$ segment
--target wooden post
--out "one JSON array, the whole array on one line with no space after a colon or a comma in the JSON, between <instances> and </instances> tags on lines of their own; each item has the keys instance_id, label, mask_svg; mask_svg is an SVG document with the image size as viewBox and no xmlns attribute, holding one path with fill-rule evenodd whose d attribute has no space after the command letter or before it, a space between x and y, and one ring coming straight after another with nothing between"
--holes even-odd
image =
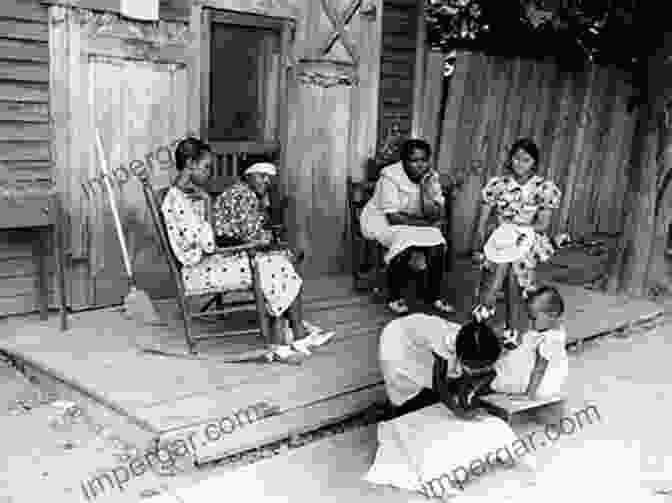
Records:
<instances>
[{"instance_id":1,"label":"wooden post","mask_svg":"<svg viewBox=\"0 0 672 503\"><path fill-rule=\"evenodd\" d=\"M188 107L188 130L198 132L199 136L207 135L207 128L203 127L204 121L208 120L207 115L202 120L201 115L204 109L209 109L209 101L205 104L202 102L209 98L209 94L200 92L203 81L209 79L209 73L204 80L203 75L204 71L209 72L209 44L206 50L204 58L203 48L203 44L209 42L209 25L207 28L206 40L202 40L203 34L204 23L208 18L203 16L204 10L202 4L199 0L194 0L191 7L190 24L190 29L194 36L191 43L191 64L188 65L189 92ZM201 68L204 63L206 68Z\"/></svg>"},{"instance_id":2,"label":"wooden post","mask_svg":"<svg viewBox=\"0 0 672 503\"><path fill-rule=\"evenodd\" d=\"M281 49L279 70L278 103L277 107L278 125L277 133L280 146L280 168L281 172L279 188L280 192L283 196L287 195L287 168L288 116L288 77L292 35L294 27L292 22L287 21L284 25L281 36Z\"/></svg>"},{"instance_id":3,"label":"wooden post","mask_svg":"<svg viewBox=\"0 0 672 503\"><path fill-rule=\"evenodd\" d=\"M61 331L65 331L68 329L67 316L67 305L66 274L67 266L65 260L64 238L65 226L64 215L62 209L62 205L60 199L60 194L55 194L52 199L50 211L53 223L54 249L54 253L56 261L56 268L57 288L59 297L60 327Z\"/></svg>"},{"instance_id":4,"label":"wooden post","mask_svg":"<svg viewBox=\"0 0 672 503\"><path fill-rule=\"evenodd\" d=\"M200 44L195 44L199 46L194 48L194 57L198 59L200 68L197 69L200 75L200 136L207 141L209 137L210 115L210 70L211 48L211 19L210 10L199 8L200 14L199 26L197 33L200 31ZM192 23L196 17L192 15ZM196 31L196 27L190 28ZM196 70L194 74L196 77Z\"/></svg>"},{"instance_id":5,"label":"wooden post","mask_svg":"<svg viewBox=\"0 0 672 503\"><path fill-rule=\"evenodd\" d=\"M414 70L413 110L412 117L412 137L420 137L423 133L423 125L421 124L424 86L425 82L425 67L427 52L427 39L424 4L426 0L417 0L417 28L416 51Z\"/></svg>"}]
</instances>

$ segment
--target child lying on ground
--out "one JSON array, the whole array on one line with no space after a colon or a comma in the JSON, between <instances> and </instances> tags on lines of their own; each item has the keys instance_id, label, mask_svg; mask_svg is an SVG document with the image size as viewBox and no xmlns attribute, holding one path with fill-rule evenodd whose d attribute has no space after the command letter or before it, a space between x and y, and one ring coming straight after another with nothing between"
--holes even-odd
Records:
<instances>
[{"instance_id":1,"label":"child lying on ground","mask_svg":"<svg viewBox=\"0 0 672 503\"><path fill-rule=\"evenodd\" d=\"M543 399L555 397L561 394L565 382L568 376L568 359L566 349L567 334L561 322L564 311L564 302L556 288L549 286L544 286L531 293L526 303L531 324L531 328L518 337L518 345L515 349L505 352L495 365L497 375L490 385L495 392L525 394L534 399Z\"/></svg>"}]
</instances>

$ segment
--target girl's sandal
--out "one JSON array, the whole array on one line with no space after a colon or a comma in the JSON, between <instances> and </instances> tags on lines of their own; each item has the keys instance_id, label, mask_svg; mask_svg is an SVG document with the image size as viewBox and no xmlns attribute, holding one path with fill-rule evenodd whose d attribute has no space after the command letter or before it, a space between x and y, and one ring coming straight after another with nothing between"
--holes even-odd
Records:
<instances>
[{"instance_id":1,"label":"girl's sandal","mask_svg":"<svg viewBox=\"0 0 672 503\"><path fill-rule=\"evenodd\" d=\"M447 314L454 313L455 311L454 307L445 301L441 299L438 299L434 301L433 306L437 310Z\"/></svg>"},{"instance_id":2,"label":"girl's sandal","mask_svg":"<svg viewBox=\"0 0 672 503\"><path fill-rule=\"evenodd\" d=\"M396 314L399 315L407 314L410 311L404 299L399 299L389 302L387 305L390 310Z\"/></svg>"}]
</instances>

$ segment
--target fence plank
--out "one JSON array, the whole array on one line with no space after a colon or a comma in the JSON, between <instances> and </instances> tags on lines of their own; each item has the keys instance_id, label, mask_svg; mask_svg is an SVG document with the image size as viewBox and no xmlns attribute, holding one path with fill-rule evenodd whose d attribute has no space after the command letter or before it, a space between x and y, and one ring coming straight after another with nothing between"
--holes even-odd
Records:
<instances>
[{"instance_id":1,"label":"fence plank","mask_svg":"<svg viewBox=\"0 0 672 503\"><path fill-rule=\"evenodd\" d=\"M593 66L590 73L593 78L589 81L585 102L585 119L582 123L583 127L581 137L577 138L574 177L571 184L573 190L571 204L566 215L567 222L572 233L578 236L586 235L585 214L585 201L595 147L595 140L599 127L600 103L604 84L602 71L598 67Z\"/></svg>"},{"instance_id":2,"label":"fence plank","mask_svg":"<svg viewBox=\"0 0 672 503\"><path fill-rule=\"evenodd\" d=\"M551 233L566 229L576 234L599 232L614 233L620 231L627 170L635 117L627 114L626 103L632 91L623 74L616 70L591 66L583 72L567 73L551 62L483 56L475 53L461 52L448 88L439 128L441 132L437 163L443 176L451 175L464 182L454 201L454 246L458 253L471 247L471 231L479 213L480 188L489 177L499 174L509 146L517 138L523 135L533 137L540 147L542 158L541 174L555 182L563 193L560 209L553 214ZM427 122L428 131L433 127Z\"/></svg>"},{"instance_id":3,"label":"fence plank","mask_svg":"<svg viewBox=\"0 0 672 503\"><path fill-rule=\"evenodd\" d=\"M498 168L498 173L501 174L501 168L507 152L511 145L517 137L522 106L522 98L521 87L526 76L526 72L529 68L522 59L518 58L513 63L514 67L504 115L502 135L500 139L500 145L502 156Z\"/></svg>"},{"instance_id":4,"label":"fence plank","mask_svg":"<svg viewBox=\"0 0 672 503\"><path fill-rule=\"evenodd\" d=\"M454 218L452 223L453 235L453 246L456 253L461 253L471 250L480 200L480 190L483 184L484 164L488 147L487 131L493 106L493 99L495 95L490 84L493 80L494 68L493 57L481 57L472 72L474 84L472 97L474 102L473 115L476 120L466 125L463 137L465 141L461 150L461 161L464 171L464 183L455 198L453 212Z\"/></svg>"},{"instance_id":5,"label":"fence plank","mask_svg":"<svg viewBox=\"0 0 672 503\"><path fill-rule=\"evenodd\" d=\"M497 80L494 84L496 91L496 109L493 114L493 121L490 134L492 145L488 150L487 154L486 167L487 168L486 179L496 175L500 170L501 165L506 155L503 151L503 146L501 141L504 125L506 121L505 113L508 96L510 92L510 84L514 69L514 65L508 60L497 56L495 65L497 70L496 75Z\"/></svg>"},{"instance_id":6,"label":"fence plank","mask_svg":"<svg viewBox=\"0 0 672 503\"><path fill-rule=\"evenodd\" d=\"M538 62L534 61L526 61L529 71L527 79L523 82L522 93L521 97L523 101L520 123L518 134L519 137L532 137L539 143L539 136L538 131L533 130L533 124L536 113L541 104L541 95L540 90L543 73L542 65Z\"/></svg>"},{"instance_id":7,"label":"fence plank","mask_svg":"<svg viewBox=\"0 0 672 503\"><path fill-rule=\"evenodd\" d=\"M559 177L561 186L564 186L562 203L558 213L558 224L560 229L571 231L569 219L569 213L574 197L574 186L581 158L588 118L588 114L590 103L590 91L594 77L594 71L590 71L587 75L574 75L575 92L573 104L574 112L573 116L574 126L570 134L572 138L568 145L569 156L565 173Z\"/></svg>"},{"instance_id":8,"label":"fence plank","mask_svg":"<svg viewBox=\"0 0 672 503\"><path fill-rule=\"evenodd\" d=\"M550 116L553 104L553 97L558 94L555 87L557 76L555 66L546 62L543 62L538 64L542 69L542 74L539 84L540 104L536 111L533 121L532 131L542 154L545 158L548 152L545 147L549 144L548 137L550 133Z\"/></svg>"},{"instance_id":9,"label":"fence plank","mask_svg":"<svg viewBox=\"0 0 672 503\"><path fill-rule=\"evenodd\" d=\"M420 124L422 137L426 139L431 145L433 153L437 150L439 123L441 119L440 109L442 96L443 86L444 57L442 53L438 52L432 52L428 55L427 64L427 72L425 90L423 98L423 116Z\"/></svg>"},{"instance_id":10,"label":"fence plank","mask_svg":"<svg viewBox=\"0 0 672 503\"><path fill-rule=\"evenodd\" d=\"M628 85L615 78L616 86L612 111L612 125L607 142L607 151L604 159L603 178L604 182L598 195L596 222L596 229L598 233L611 233L617 231L613 223L617 220L611 215L613 198L616 197L620 178L620 173L626 165L622 162L622 145L625 140L627 125L627 97Z\"/></svg>"},{"instance_id":11,"label":"fence plank","mask_svg":"<svg viewBox=\"0 0 672 503\"><path fill-rule=\"evenodd\" d=\"M458 133L461 105L465 95L465 85L471 59L471 53L459 53L456 59L455 68L450 81L449 94L443 117L443 129L439 154L440 161L437 165L442 176L453 176L453 165L454 147Z\"/></svg>"},{"instance_id":12,"label":"fence plank","mask_svg":"<svg viewBox=\"0 0 672 503\"><path fill-rule=\"evenodd\" d=\"M618 87L618 82L613 73L607 69L602 69L606 81L605 92L602 98L602 113L600 117L600 123L596 154L593 163L592 176L587 195L586 208L586 215L587 227L591 233L597 232L599 224L599 206L601 193L608 191L613 182L608 175L609 166L606 162L609 155L609 149L613 137L614 125L614 116L617 104L616 94Z\"/></svg>"}]
</instances>

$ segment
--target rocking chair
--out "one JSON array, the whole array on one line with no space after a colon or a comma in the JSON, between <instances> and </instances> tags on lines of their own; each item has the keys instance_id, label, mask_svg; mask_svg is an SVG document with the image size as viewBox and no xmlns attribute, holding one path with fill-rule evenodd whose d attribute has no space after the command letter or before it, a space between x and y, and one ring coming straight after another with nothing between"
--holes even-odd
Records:
<instances>
[{"instance_id":1,"label":"rocking chair","mask_svg":"<svg viewBox=\"0 0 672 503\"><path fill-rule=\"evenodd\" d=\"M278 246L268 245L248 244L226 248L225 253L236 254L242 252L246 254L249 260L252 274L252 287L233 292L229 291L223 292L218 289L206 292L190 293L185 287L181 273L181 265L175 256L169 241L164 219L160 209L168 188L154 190L149 179L145 177L142 181L144 195L161 249L167 260L171 275L177 287L178 304L183 318L185 339L190 354L196 354L196 345L200 340L255 333L262 336L266 344L281 343L282 334L277 334L278 324L268 313L260 286L259 275L255 258L257 252L278 248ZM250 329L228 330L215 334L194 335L193 320L228 315L236 312L256 310L259 328ZM203 295L214 295L213 299L202 309L192 309L189 300ZM225 302L225 297L232 293L240 293L245 291L250 294L247 299ZM215 301L216 309L208 309Z\"/></svg>"}]
</instances>

